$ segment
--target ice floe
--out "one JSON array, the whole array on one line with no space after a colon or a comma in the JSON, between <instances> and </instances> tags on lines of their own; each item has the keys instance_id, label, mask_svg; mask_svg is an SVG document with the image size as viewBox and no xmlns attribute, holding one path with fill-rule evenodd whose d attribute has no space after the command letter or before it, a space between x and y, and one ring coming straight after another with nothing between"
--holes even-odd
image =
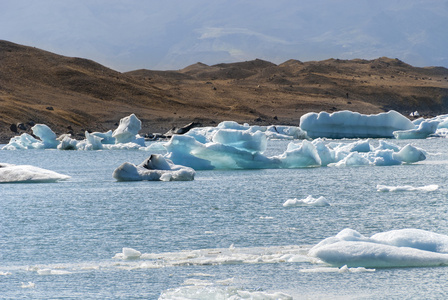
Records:
<instances>
[{"instance_id":1,"label":"ice floe","mask_svg":"<svg viewBox=\"0 0 448 300\"><path fill-rule=\"evenodd\" d=\"M70 176L65 175L49 170L29 165L17 165L4 163L0 163L0 183L35 183L54 182L69 179Z\"/></svg>"},{"instance_id":2,"label":"ice floe","mask_svg":"<svg viewBox=\"0 0 448 300\"><path fill-rule=\"evenodd\" d=\"M309 256L318 258L324 262L334 266L362 267L371 268L398 267L415 267L448 265L448 236L418 229L408 229L394 230L375 234L369 238L352 229L344 229L335 236L325 239L309 250Z\"/></svg>"},{"instance_id":3,"label":"ice floe","mask_svg":"<svg viewBox=\"0 0 448 300\"><path fill-rule=\"evenodd\" d=\"M196 300L223 299L242 299L265 300L292 300L293 297L285 293L277 292L253 291L231 286L229 287L218 283L214 283L207 281L193 283L191 282L184 282L184 286L163 291L159 298L160 299L185 299L183 300L192 299Z\"/></svg>"},{"instance_id":4,"label":"ice floe","mask_svg":"<svg viewBox=\"0 0 448 300\"><path fill-rule=\"evenodd\" d=\"M310 195L304 199L299 199L295 198L293 199L289 199L282 205L285 207L310 206L330 206L330 205L325 198L325 197L322 196L318 198L314 198Z\"/></svg>"},{"instance_id":5,"label":"ice floe","mask_svg":"<svg viewBox=\"0 0 448 300\"><path fill-rule=\"evenodd\" d=\"M153 154L140 164L136 165L128 162L124 163L114 170L113 175L114 178L119 181L141 181L145 180L152 181L186 181L193 180L196 172L191 168L174 164L169 160L158 154Z\"/></svg>"},{"instance_id":6,"label":"ice floe","mask_svg":"<svg viewBox=\"0 0 448 300\"><path fill-rule=\"evenodd\" d=\"M305 269L300 269L299 272L306 273L357 273L370 272L374 272L377 270L361 267L350 268L346 265L343 266L339 268L327 267L321 267Z\"/></svg>"},{"instance_id":7,"label":"ice floe","mask_svg":"<svg viewBox=\"0 0 448 300\"><path fill-rule=\"evenodd\" d=\"M391 186L381 185L377 185L377 191L382 192L397 192L404 191L427 191L425 192L433 191L437 190L440 187L437 185L430 185L419 187L414 187L409 185L399 186Z\"/></svg>"},{"instance_id":8,"label":"ice floe","mask_svg":"<svg viewBox=\"0 0 448 300\"><path fill-rule=\"evenodd\" d=\"M127 266L127 269L154 268L172 266L215 265L220 264L248 264L294 262L310 262L310 258L307 254L308 249L298 246L282 246L264 247L242 248L234 247L210 249L188 250L177 252L153 253L142 253L138 259L128 259L123 251L115 255L114 259L122 260L128 264L121 267ZM138 251L133 248L131 251Z\"/></svg>"}]
</instances>

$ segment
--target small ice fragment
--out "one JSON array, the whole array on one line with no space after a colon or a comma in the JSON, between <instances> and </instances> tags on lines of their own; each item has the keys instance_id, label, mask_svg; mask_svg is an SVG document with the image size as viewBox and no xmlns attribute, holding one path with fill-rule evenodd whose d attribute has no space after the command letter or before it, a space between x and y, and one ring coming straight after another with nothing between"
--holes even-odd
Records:
<instances>
[{"instance_id":1,"label":"small ice fragment","mask_svg":"<svg viewBox=\"0 0 448 300\"><path fill-rule=\"evenodd\" d=\"M141 252L131 248L127 248L125 247L122 249L123 259L136 259L140 258L141 254Z\"/></svg>"}]
</instances>

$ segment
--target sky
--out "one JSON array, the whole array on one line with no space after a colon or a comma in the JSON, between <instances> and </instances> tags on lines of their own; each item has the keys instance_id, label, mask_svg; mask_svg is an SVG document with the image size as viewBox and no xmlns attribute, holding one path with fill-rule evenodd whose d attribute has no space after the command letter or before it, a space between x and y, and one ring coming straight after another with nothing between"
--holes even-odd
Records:
<instances>
[{"instance_id":1,"label":"sky","mask_svg":"<svg viewBox=\"0 0 448 300\"><path fill-rule=\"evenodd\" d=\"M0 39L41 49L67 56L87 58L121 72L139 69L164 70L177 70L198 62L210 65L222 63L246 61L258 58L279 64L290 59L306 61L334 58L345 59L373 59L384 56L396 58L415 66L448 66L448 0L238 0L17 0L0 0Z\"/></svg>"}]
</instances>

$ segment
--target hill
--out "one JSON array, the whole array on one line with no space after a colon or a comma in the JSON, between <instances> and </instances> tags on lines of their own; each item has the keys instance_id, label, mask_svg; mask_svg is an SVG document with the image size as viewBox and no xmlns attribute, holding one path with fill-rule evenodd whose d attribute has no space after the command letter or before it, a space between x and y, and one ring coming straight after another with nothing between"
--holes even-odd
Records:
<instances>
[{"instance_id":1,"label":"hill","mask_svg":"<svg viewBox=\"0 0 448 300\"><path fill-rule=\"evenodd\" d=\"M383 57L373 60L344 60L334 59L306 62L291 60L278 65L258 59L252 61L212 65L198 63L176 71L139 70L123 73L112 70L90 60L63 56L38 49L0 40L0 141L5 142L11 137L30 128L33 123L45 123L59 134L70 132L81 137L84 130L103 131L116 128L119 119L134 112L143 123L142 133L165 132L175 126L181 126L194 121L200 122L204 125L215 124L224 120L232 120L254 124L287 124L298 125L300 116L311 111L333 111L346 109L363 113L376 113L393 109L405 114L418 110L421 114L434 115L448 113L448 69L439 67L417 68L398 60ZM23 123L17 133L11 130L11 124Z\"/></svg>"}]
</instances>

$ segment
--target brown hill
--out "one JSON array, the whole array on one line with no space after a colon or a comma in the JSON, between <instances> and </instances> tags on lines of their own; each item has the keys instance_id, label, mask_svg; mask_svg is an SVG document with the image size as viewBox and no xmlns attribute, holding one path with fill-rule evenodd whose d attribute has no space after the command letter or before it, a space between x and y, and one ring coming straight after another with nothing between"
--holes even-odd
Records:
<instances>
[{"instance_id":1,"label":"brown hill","mask_svg":"<svg viewBox=\"0 0 448 300\"><path fill-rule=\"evenodd\" d=\"M80 133L86 130L104 131L115 128L120 118L135 113L143 122L142 133L163 132L175 126L180 126L195 120L205 125L227 120L260 124L299 124L300 115L312 111L333 111L346 109L363 113L374 113L394 109L405 114L417 110L421 113L434 115L448 112L448 68L419 68L411 66L397 59L381 58L373 60L342 60L334 59L312 62L288 61L279 65L258 59L251 61L209 66L202 63L195 64L178 71L162 71L140 70L124 73L115 71L89 60L62 56L34 48L15 44L0 40L0 141L4 142L18 133L11 131L11 124L23 123L28 130L33 123L45 123L59 134L69 132Z\"/></svg>"}]
</instances>

